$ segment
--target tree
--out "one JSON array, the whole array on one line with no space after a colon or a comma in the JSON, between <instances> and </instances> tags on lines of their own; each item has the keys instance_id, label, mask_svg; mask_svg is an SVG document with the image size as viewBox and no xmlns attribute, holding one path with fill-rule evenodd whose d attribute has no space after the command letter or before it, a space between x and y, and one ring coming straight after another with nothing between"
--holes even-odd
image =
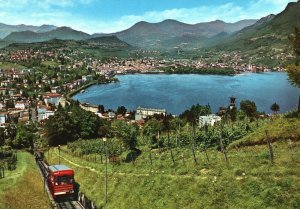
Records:
<instances>
[{"instance_id":1,"label":"tree","mask_svg":"<svg viewBox=\"0 0 300 209\"><path fill-rule=\"evenodd\" d=\"M293 65L289 65L287 68L288 79L291 84L299 88L300 88L300 66Z\"/></svg>"},{"instance_id":2,"label":"tree","mask_svg":"<svg viewBox=\"0 0 300 209\"><path fill-rule=\"evenodd\" d=\"M106 137L110 135L111 130L111 126L110 121L108 121L104 119L100 119L100 121L98 131L98 137Z\"/></svg>"},{"instance_id":3,"label":"tree","mask_svg":"<svg viewBox=\"0 0 300 209\"><path fill-rule=\"evenodd\" d=\"M295 34L293 38L291 38L293 43L294 51L296 55L296 61L295 65L290 65L287 67L288 79L293 85L299 88L300 88L300 51L300 28L295 28Z\"/></svg>"},{"instance_id":4,"label":"tree","mask_svg":"<svg viewBox=\"0 0 300 209\"><path fill-rule=\"evenodd\" d=\"M65 109L61 109L57 110L54 116L50 116L45 125L46 136L47 136L49 145L50 144L51 145L57 146L55 145L65 144L78 138L79 137L78 133L78 129L74 121Z\"/></svg>"},{"instance_id":5,"label":"tree","mask_svg":"<svg viewBox=\"0 0 300 209\"><path fill-rule=\"evenodd\" d=\"M236 121L237 117L237 108L235 107L230 108L230 106L227 111L229 114L231 121L234 121L232 122Z\"/></svg>"},{"instance_id":6,"label":"tree","mask_svg":"<svg viewBox=\"0 0 300 209\"><path fill-rule=\"evenodd\" d=\"M276 114L280 109L279 105L276 103L275 103L271 105L270 109Z\"/></svg>"},{"instance_id":7,"label":"tree","mask_svg":"<svg viewBox=\"0 0 300 209\"><path fill-rule=\"evenodd\" d=\"M12 124L9 124L6 130L6 135L7 135L9 140L11 140L11 141L15 139L17 132L17 128L15 124L11 123Z\"/></svg>"},{"instance_id":8,"label":"tree","mask_svg":"<svg viewBox=\"0 0 300 209\"><path fill-rule=\"evenodd\" d=\"M126 114L127 110L124 106L119 106L117 109L116 113L119 115L119 114L124 115Z\"/></svg>"},{"instance_id":9,"label":"tree","mask_svg":"<svg viewBox=\"0 0 300 209\"><path fill-rule=\"evenodd\" d=\"M98 78L98 83L105 83L106 81L106 79L104 75L100 75Z\"/></svg>"},{"instance_id":10,"label":"tree","mask_svg":"<svg viewBox=\"0 0 300 209\"><path fill-rule=\"evenodd\" d=\"M14 100L10 99L6 101L6 108L14 108L15 107Z\"/></svg>"},{"instance_id":11,"label":"tree","mask_svg":"<svg viewBox=\"0 0 300 209\"><path fill-rule=\"evenodd\" d=\"M144 134L149 137L147 138L149 139L148 144L151 146L159 146L159 142L158 138L159 132L163 129L163 125L161 121L159 121L154 118L153 118L149 120L148 120L143 129L143 134Z\"/></svg>"},{"instance_id":12,"label":"tree","mask_svg":"<svg viewBox=\"0 0 300 209\"><path fill-rule=\"evenodd\" d=\"M251 118L253 118L255 116L257 109L255 102L248 100L242 100L240 103L240 107L242 111L244 111L247 116Z\"/></svg>"},{"instance_id":13,"label":"tree","mask_svg":"<svg viewBox=\"0 0 300 209\"><path fill-rule=\"evenodd\" d=\"M296 65L298 65L299 67L300 61L300 27L296 27L295 30L295 35L292 41L293 41L294 53L295 51L296 57Z\"/></svg>"},{"instance_id":14,"label":"tree","mask_svg":"<svg viewBox=\"0 0 300 209\"><path fill-rule=\"evenodd\" d=\"M13 141L13 146L16 148L33 148L34 141L35 141L37 137L34 133L34 131L29 128L31 127L26 127L23 125L21 125L17 127L17 133L16 137Z\"/></svg>"},{"instance_id":15,"label":"tree","mask_svg":"<svg viewBox=\"0 0 300 209\"><path fill-rule=\"evenodd\" d=\"M0 130L0 147L4 145L5 141L5 129L1 127Z\"/></svg>"},{"instance_id":16,"label":"tree","mask_svg":"<svg viewBox=\"0 0 300 209\"><path fill-rule=\"evenodd\" d=\"M46 85L43 87L43 91L46 92L51 92L51 88L50 85Z\"/></svg>"},{"instance_id":17,"label":"tree","mask_svg":"<svg viewBox=\"0 0 300 209\"><path fill-rule=\"evenodd\" d=\"M299 95L298 108L298 118L300 118L300 97Z\"/></svg>"},{"instance_id":18,"label":"tree","mask_svg":"<svg viewBox=\"0 0 300 209\"><path fill-rule=\"evenodd\" d=\"M137 143L137 130L134 126L130 125L128 125L125 121L119 120L115 120L112 124L113 135L121 140L122 143L125 148L132 150L136 147Z\"/></svg>"},{"instance_id":19,"label":"tree","mask_svg":"<svg viewBox=\"0 0 300 209\"><path fill-rule=\"evenodd\" d=\"M87 139L96 138L98 135L98 129L100 124L100 120L98 116L91 112L87 111L86 111L75 105L73 105L71 109L72 115L71 113L71 118L72 118L75 124L78 131L78 133L82 139Z\"/></svg>"},{"instance_id":20,"label":"tree","mask_svg":"<svg viewBox=\"0 0 300 209\"><path fill-rule=\"evenodd\" d=\"M205 106L202 106L198 104L197 105L193 105L190 109L183 112L180 116L180 118L185 119L189 122L193 124L195 124L197 119L199 118L199 116L211 114L211 108L209 104Z\"/></svg>"},{"instance_id":21,"label":"tree","mask_svg":"<svg viewBox=\"0 0 300 209\"><path fill-rule=\"evenodd\" d=\"M103 113L104 113L105 109L103 105L98 105L98 112Z\"/></svg>"},{"instance_id":22,"label":"tree","mask_svg":"<svg viewBox=\"0 0 300 209\"><path fill-rule=\"evenodd\" d=\"M162 129L163 124L159 121L154 118L149 119L143 128L143 135L144 135L148 136L145 138L149 140L145 141L149 148L149 157L151 165L152 165L152 155L151 151L153 147L160 147L159 134L159 133Z\"/></svg>"}]
</instances>

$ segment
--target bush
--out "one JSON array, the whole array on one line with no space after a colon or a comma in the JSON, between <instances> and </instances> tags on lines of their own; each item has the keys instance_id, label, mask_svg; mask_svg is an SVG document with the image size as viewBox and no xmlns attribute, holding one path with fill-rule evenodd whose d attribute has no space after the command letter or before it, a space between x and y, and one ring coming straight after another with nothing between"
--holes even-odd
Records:
<instances>
[{"instance_id":1,"label":"bush","mask_svg":"<svg viewBox=\"0 0 300 209\"><path fill-rule=\"evenodd\" d=\"M7 159L7 169L10 170L15 170L16 168L17 159L16 155L13 155Z\"/></svg>"},{"instance_id":2,"label":"bush","mask_svg":"<svg viewBox=\"0 0 300 209\"><path fill-rule=\"evenodd\" d=\"M285 198L282 193L282 189L279 187L270 187L266 189L262 192L262 197L264 200L266 206L277 206L285 201Z\"/></svg>"}]
</instances>

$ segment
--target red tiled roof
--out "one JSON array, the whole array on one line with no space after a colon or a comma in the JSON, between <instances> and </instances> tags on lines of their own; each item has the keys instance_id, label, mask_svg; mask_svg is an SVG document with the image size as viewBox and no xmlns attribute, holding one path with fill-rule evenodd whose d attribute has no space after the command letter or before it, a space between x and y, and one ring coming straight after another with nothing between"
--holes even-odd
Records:
<instances>
[{"instance_id":1,"label":"red tiled roof","mask_svg":"<svg viewBox=\"0 0 300 209\"><path fill-rule=\"evenodd\" d=\"M49 97L53 98L58 97L62 97L62 95L57 93L52 93L48 92L43 95L45 97Z\"/></svg>"}]
</instances>

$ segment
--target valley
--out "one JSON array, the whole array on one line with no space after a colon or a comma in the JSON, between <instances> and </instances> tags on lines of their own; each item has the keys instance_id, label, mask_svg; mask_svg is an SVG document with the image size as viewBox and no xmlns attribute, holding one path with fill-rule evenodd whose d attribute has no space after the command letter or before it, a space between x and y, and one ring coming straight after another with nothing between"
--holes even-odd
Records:
<instances>
[{"instance_id":1,"label":"valley","mask_svg":"<svg viewBox=\"0 0 300 209\"><path fill-rule=\"evenodd\" d=\"M91 0L69 1L13 1L1 1L0 46L0 208L50 208L123 209L225 208L300 208L300 160L300 0L232 2L226 0L212 1L143 1L125 0L95 1Z\"/></svg>"}]
</instances>

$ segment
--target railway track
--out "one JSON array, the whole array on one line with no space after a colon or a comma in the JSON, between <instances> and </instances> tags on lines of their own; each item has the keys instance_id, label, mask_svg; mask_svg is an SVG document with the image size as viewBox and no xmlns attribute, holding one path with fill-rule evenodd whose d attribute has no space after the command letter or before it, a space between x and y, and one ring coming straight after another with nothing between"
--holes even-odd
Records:
<instances>
[{"instance_id":1,"label":"railway track","mask_svg":"<svg viewBox=\"0 0 300 209\"><path fill-rule=\"evenodd\" d=\"M45 191L46 191L50 200L52 208L55 209L85 209L85 207L78 201L71 200L65 199L61 199L57 201L54 200L51 194L47 184L45 182L45 178L42 170L39 163L37 163L37 166L41 176L44 182Z\"/></svg>"},{"instance_id":2,"label":"railway track","mask_svg":"<svg viewBox=\"0 0 300 209\"><path fill-rule=\"evenodd\" d=\"M56 203L57 209L84 209L84 207L77 201L65 201L63 202L58 202Z\"/></svg>"}]
</instances>

